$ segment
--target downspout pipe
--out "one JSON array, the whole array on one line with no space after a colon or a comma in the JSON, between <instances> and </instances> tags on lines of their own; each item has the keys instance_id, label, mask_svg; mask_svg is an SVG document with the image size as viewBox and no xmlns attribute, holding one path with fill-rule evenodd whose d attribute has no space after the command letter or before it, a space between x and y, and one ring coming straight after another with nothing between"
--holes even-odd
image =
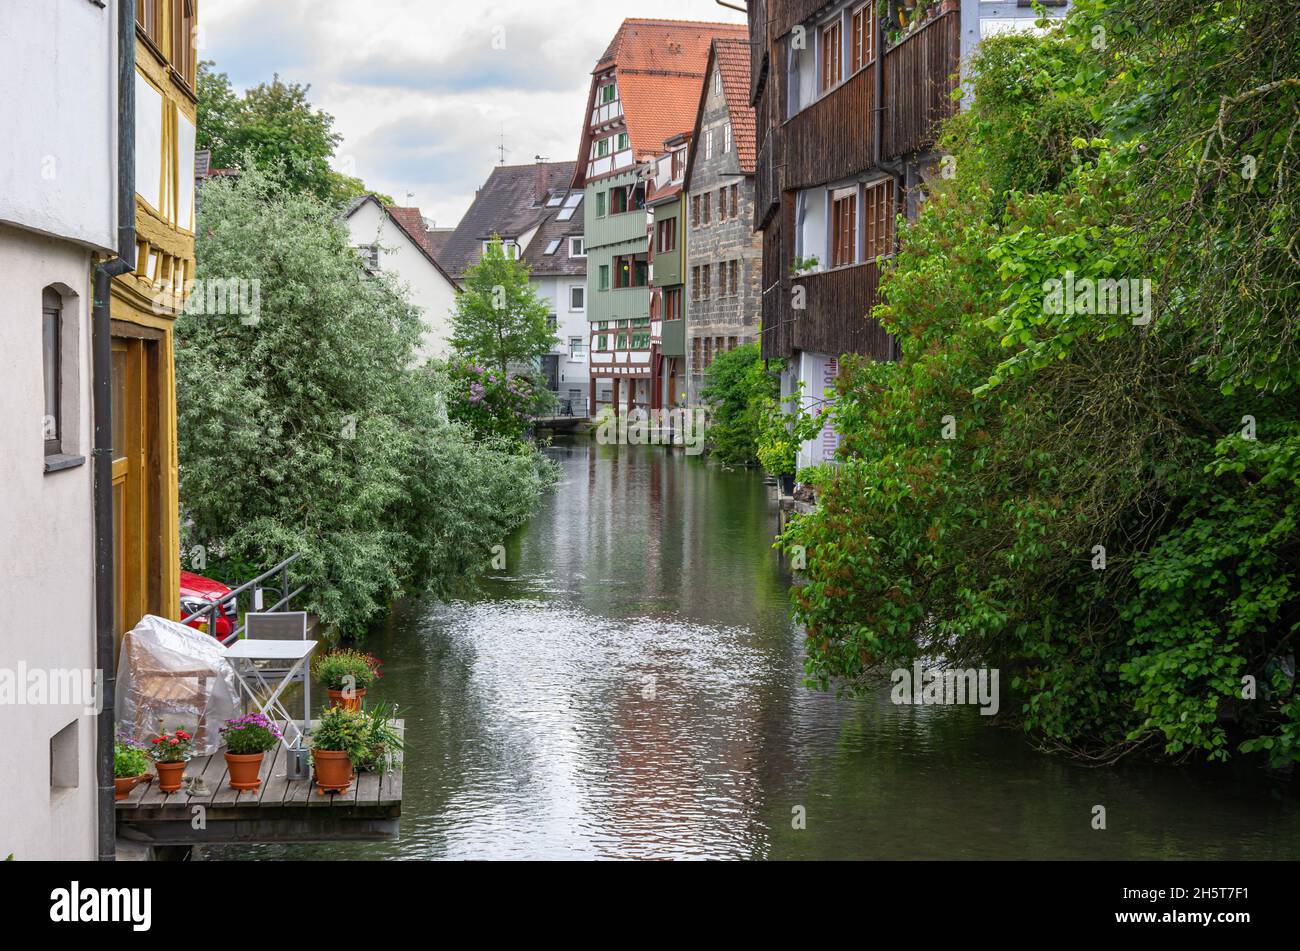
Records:
<instances>
[{"instance_id":1,"label":"downspout pipe","mask_svg":"<svg viewBox=\"0 0 1300 951\"><path fill-rule=\"evenodd\" d=\"M117 189L118 255L95 266L92 320L93 475L94 511L94 568L96 643L96 667L102 672L101 707L97 719L97 851L99 861L115 861L116 849L114 778L115 704L115 551L113 517L112 468L111 290L114 277L134 270L136 253L135 207L135 34L136 0L117 0Z\"/></svg>"}]
</instances>

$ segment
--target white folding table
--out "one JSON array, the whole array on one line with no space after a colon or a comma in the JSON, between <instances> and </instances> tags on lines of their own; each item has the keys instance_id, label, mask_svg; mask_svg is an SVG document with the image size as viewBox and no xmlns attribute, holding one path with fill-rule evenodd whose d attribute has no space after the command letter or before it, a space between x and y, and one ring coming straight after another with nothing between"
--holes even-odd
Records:
<instances>
[{"instance_id":1,"label":"white folding table","mask_svg":"<svg viewBox=\"0 0 1300 951\"><path fill-rule=\"evenodd\" d=\"M304 678L304 719L301 726L296 724L279 698L298 672L305 667L318 642L313 640L279 640L241 639L230 645L226 652L241 686L260 712L272 720L283 719L286 729L282 740L288 749L295 749L286 736L290 727L297 733L298 748L303 750L311 715L310 688L310 674ZM273 661L283 672L276 683L268 682L258 665L258 661Z\"/></svg>"}]
</instances>

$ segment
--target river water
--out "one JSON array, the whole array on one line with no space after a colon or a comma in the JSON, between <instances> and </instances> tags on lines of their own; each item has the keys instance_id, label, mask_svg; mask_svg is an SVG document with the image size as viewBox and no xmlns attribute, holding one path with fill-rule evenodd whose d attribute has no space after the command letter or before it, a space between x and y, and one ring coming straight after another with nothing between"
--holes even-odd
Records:
<instances>
[{"instance_id":1,"label":"river water","mask_svg":"<svg viewBox=\"0 0 1300 951\"><path fill-rule=\"evenodd\" d=\"M1017 730L995 726L976 709L894 706L886 682L876 695L846 700L801 686L802 634L788 619L788 576L770 547L776 511L760 478L654 447L605 447L579 438L548 450L564 469L561 482L526 528L508 543L508 564L475 597L450 603L414 600L401 604L367 646L384 659L386 675L367 695L399 703L408 734L401 836L393 842L218 849L210 857L379 858L1238 858L1300 858L1300 796L1254 768L1181 768L1136 764L1097 770L1033 751ZM1105 806L1106 829L1092 828L1096 805Z\"/></svg>"}]
</instances>

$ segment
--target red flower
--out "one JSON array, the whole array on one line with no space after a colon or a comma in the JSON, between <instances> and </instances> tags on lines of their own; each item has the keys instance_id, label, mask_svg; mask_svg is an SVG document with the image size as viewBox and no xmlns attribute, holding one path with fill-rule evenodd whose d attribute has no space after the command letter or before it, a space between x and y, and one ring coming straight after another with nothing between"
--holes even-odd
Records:
<instances>
[{"instance_id":1,"label":"red flower","mask_svg":"<svg viewBox=\"0 0 1300 951\"><path fill-rule=\"evenodd\" d=\"M169 741L169 745L178 745L180 741L177 739L173 738Z\"/></svg>"},{"instance_id":2,"label":"red flower","mask_svg":"<svg viewBox=\"0 0 1300 951\"><path fill-rule=\"evenodd\" d=\"M161 741L161 737L157 737L152 740L152 744L156 745L160 743Z\"/></svg>"}]
</instances>

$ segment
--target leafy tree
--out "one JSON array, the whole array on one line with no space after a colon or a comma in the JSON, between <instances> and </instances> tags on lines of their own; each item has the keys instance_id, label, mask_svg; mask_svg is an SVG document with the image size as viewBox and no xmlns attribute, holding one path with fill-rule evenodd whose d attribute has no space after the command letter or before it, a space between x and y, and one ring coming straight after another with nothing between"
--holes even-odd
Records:
<instances>
[{"instance_id":1,"label":"leafy tree","mask_svg":"<svg viewBox=\"0 0 1300 951\"><path fill-rule=\"evenodd\" d=\"M336 205L368 192L360 180L340 173L329 166L343 137L333 130L334 117L311 106L308 96L311 86L285 82L276 75L271 81L249 89L242 98L236 95L226 74L215 71L213 62L203 61L198 69L198 148L211 149L214 168L238 167L250 156L255 164L269 171L288 189L303 191ZM381 195L387 205L393 200Z\"/></svg>"},{"instance_id":2,"label":"leafy tree","mask_svg":"<svg viewBox=\"0 0 1300 951\"><path fill-rule=\"evenodd\" d=\"M729 464L752 466L758 463L756 439L764 418L764 408L769 404L775 405L780 393L779 379L764 366L757 342L739 346L716 356L705 372L705 383L700 399L709 407L711 416L708 434L712 453L720 460Z\"/></svg>"},{"instance_id":3,"label":"leafy tree","mask_svg":"<svg viewBox=\"0 0 1300 951\"><path fill-rule=\"evenodd\" d=\"M552 350L559 343L549 326L550 305L529 284L529 268L522 261L506 256L500 236L494 235L479 262L467 269L451 318L452 326L451 345L461 357L494 368L504 379L513 365L531 365L542 355Z\"/></svg>"},{"instance_id":4,"label":"leafy tree","mask_svg":"<svg viewBox=\"0 0 1300 951\"><path fill-rule=\"evenodd\" d=\"M973 68L975 104L949 122L943 134L957 177L936 187L918 220L905 226L877 315L900 341L898 365L847 360L833 411L843 439L840 465L822 478L819 509L793 523L781 543L808 551L807 582L793 593L796 616L807 626L809 682L853 688L884 667L923 657L1001 666L1020 700L1018 717L1041 745L1105 763L1141 750L1225 760L1235 751L1264 753L1276 766L1300 762L1300 712L1293 657L1300 626L1300 362L1295 351L1296 261L1294 99L1299 53L1295 20L1256 0L1204 4L1174 0L1077 0L1064 30L1048 37L1004 36L985 40ZM1155 294L1152 320L1090 308L1057 313L1044 305L1048 286L1069 271L1084 278L1148 278Z\"/></svg>"},{"instance_id":5,"label":"leafy tree","mask_svg":"<svg viewBox=\"0 0 1300 951\"><path fill-rule=\"evenodd\" d=\"M192 538L231 563L267 567L297 552L309 579L307 607L346 632L358 633L398 595L412 591L453 592L489 565L493 547L526 518L551 477L550 465L510 443L482 436L447 418L450 381L438 368L412 368L421 327L419 315L387 275L366 275L333 208L308 194L285 188L255 168L234 179L206 184L198 237L198 285L177 325L177 372L182 502ZM202 283L235 279L261 291L239 297L257 304L234 313L208 313Z\"/></svg>"}]
</instances>

